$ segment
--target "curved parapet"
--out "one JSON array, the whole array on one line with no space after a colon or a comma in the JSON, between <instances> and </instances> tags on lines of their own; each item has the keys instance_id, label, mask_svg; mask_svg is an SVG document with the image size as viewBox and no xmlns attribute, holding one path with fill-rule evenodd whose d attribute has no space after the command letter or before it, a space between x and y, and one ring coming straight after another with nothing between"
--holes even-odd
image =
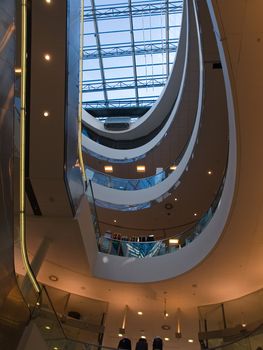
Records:
<instances>
[{"instance_id":1,"label":"curved parapet","mask_svg":"<svg viewBox=\"0 0 263 350\"><path fill-rule=\"evenodd\" d=\"M168 89L168 87L164 90L169 93L170 102L165 104L170 105L168 114L166 114L162 111L163 107L163 104L158 105L158 112L159 118L164 115L164 120L161 121L158 128L152 133L150 138L142 137L139 139L140 143L136 147L136 140L132 139L132 147L127 147L127 149L121 149L109 147L94 141L84 134L83 135L83 147L85 151L98 158L120 162L129 162L132 160L144 157L145 155L161 142L166 135L176 117L177 121L180 115L181 119L183 114L178 115L178 110L182 105L182 101L185 96L184 92L187 84L190 84L187 73L187 69L189 61L188 54L189 48L188 42L190 33L194 44L196 41L196 26L193 15L193 11L191 11L191 22L186 15L184 28L186 40L185 46L181 47L178 53L178 57L183 56L183 67L181 67L180 81L176 80L177 84L177 88L173 87ZM191 62L191 66L198 66L198 52L193 48L190 60ZM153 126L152 117L147 118L149 123ZM185 13L188 13L188 2L186 2L186 8ZM148 135L149 133L150 127L149 124L146 128ZM169 82L171 84L174 78L170 77ZM190 22L192 25L192 29L190 32L189 28ZM119 134L118 139L120 140L121 136ZM175 64L174 69L176 68L177 64ZM142 130L145 128L141 125ZM197 91L195 95L199 95Z\"/></svg>"},{"instance_id":2,"label":"curved parapet","mask_svg":"<svg viewBox=\"0 0 263 350\"><path fill-rule=\"evenodd\" d=\"M120 206L136 206L139 204L143 204L148 203L162 196L171 189L177 186L180 178L184 172L191 158L197 139L199 128L202 112L203 93L204 89L203 70L203 59L202 54L201 41L196 12L194 11L196 25L197 29L198 47L199 76L198 89L198 101L196 111L194 127L186 149L175 171L171 173L162 181L149 188L145 188L135 191L124 191L104 186L103 184L95 183L93 185L94 195L99 204L105 203L109 203L109 206L115 205Z\"/></svg>"},{"instance_id":3,"label":"curved parapet","mask_svg":"<svg viewBox=\"0 0 263 350\"><path fill-rule=\"evenodd\" d=\"M213 216L197 237L192 241L174 253L140 259L136 257L131 257L117 256L100 252L96 249L97 245L96 239L94 234L93 245L87 246L87 250L94 251L91 255L87 252L94 275L101 278L119 281L144 283L159 281L175 277L186 272L194 267L206 257L216 244L226 224L231 206L235 187L236 169L236 164L237 160L236 153L236 137L234 107L231 88L225 59L223 49L220 42L217 42L219 49L220 57L224 75L225 86L227 97L229 136L229 142L228 161L222 193L216 209ZM84 223L84 214L81 209L79 215L83 237L87 234Z\"/></svg>"},{"instance_id":4,"label":"curved parapet","mask_svg":"<svg viewBox=\"0 0 263 350\"><path fill-rule=\"evenodd\" d=\"M83 124L87 126L89 129L94 131L98 135L106 137L115 140L132 140L143 137L147 135L160 126L169 115L173 107L175 99L176 99L179 93L181 83L183 79L184 69L188 46L188 17L187 0L184 5L182 18L181 33L178 47L173 67L165 86L161 94L157 100L147 113L146 113L134 123L130 125L129 130L117 131L105 130L103 124L87 112L83 112Z\"/></svg>"}]
</instances>

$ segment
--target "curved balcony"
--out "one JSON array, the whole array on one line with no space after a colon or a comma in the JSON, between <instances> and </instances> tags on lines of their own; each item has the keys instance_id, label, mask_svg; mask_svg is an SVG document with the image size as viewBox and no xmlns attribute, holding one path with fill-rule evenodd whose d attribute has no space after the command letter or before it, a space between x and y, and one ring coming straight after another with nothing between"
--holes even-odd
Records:
<instances>
[{"instance_id":1,"label":"curved balcony","mask_svg":"<svg viewBox=\"0 0 263 350\"><path fill-rule=\"evenodd\" d=\"M189 161L193 155L194 148L198 140L197 140L199 129L202 112L203 99L204 85L202 48L201 47L201 41L199 28L196 12L192 8L197 29L196 30L198 42L198 57L199 67L198 74L199 78L198 83L198 97L197 106L194 107L195 112L194 125L190 139L188 140L186 149L181 158L176 170L170 174L160 182L151 187L140 189L135 192L133 191L129 191L129 196L127 196L127 191L123 191L118 189L107 187L98 183L93 183L94 194L97 204L107 207L119 209L123 206L124 208L131 207L135 207L139 205L148 206L149 203L165 195L169 190L178 186L180 178L184 172L188 165ZM177 105L178 100L176 102Z\"/></svg>"},{"instance_id":2,"label":"curved balcony","mask_svg":"<svg viewBox=\"0 0 263 350\"><path fill-rule=\"evenodd\" d=\"M90 227L86 213L86 200L84 197L80 209L78 218L83 238L87 252L92 272L96 277L120 281L142 283L160 281L178 276L190 270L203 260L216 244L225 226L231 206L235 187L236 165L236 139L235 118L231 87L226 64L222 43L217 41L219 52L224 74L224 81L227 99L229 138L228 163L223 187L221 196L211 217L211 211L204 217L205 225L202 226L202 234L195 235L197 230L193 229L192 236L188 230L189 242L183 245L175 247L176 253L169 253L169 244L167 243L165 250L169 254L156 255L152 258L142 259L130 256L121 256L100 252L96 249L97 245L97 241L93 231ZM168 180L165 180L155 186L146 189L135 191L129 191L129 196L127 196L127 191L120 191L111 189L101 186L101 194L111 190L111 200L114 199L116 203L115 192L122 192L124 197L130 197L129 202L131 203L138 204L138 193L142 192L140 206L145 202L145 193L163 185ZM174 174L179 172L183 173L187 168L188 162L193 153L190 144L185 153L189 152L187 161L185 164L182 159L176 170L167 179L175 180ZM211 94L205 98L210 101L206 108L208 115L215 107L211 100ZM191 146L195 145L197 140L197 129L195 134L191 139ZM208 82L211 84L215 81L211 75ZM199 109L199 113L201 114L202 105L200 102ZM201 137L197 145L201 144ZM94 189L99 185L94 184ZM208 53L205 59L209 59ZM179 182L173 181L173 185ZM206 67L211 70L207 64ZM208 86L208 92L211 90ZM155 195L152 199L156 199ZM151 249L148 249L148 254Z\"/></svg>"},{"instance_id":3,"label":"curved balcony","mask_svg":"<svg viewBox=\"0 0 263 350\"><path fill-rule=\"evenodd\" d=\"M142 137L139 139L134 139L126 144L122 141L118 141L118 149L114 149L112 143L107 147L90 139L84 134L83 137L83 147L86 152L97 158L119 162L129 162L143 157L156 146L160 144L162 140L166 135L175 118L179 126L186 118L193 120L189 124L190 131L186 131L186 140L193 127L196 101L191 108L192 114L189 110L189 102L184 93L188 85L188 89L192 83L193 95L197 102L199 88L198 84L199 64L199 58L198 49L196 49L197 33L196 25L193 13L190 11L191 14L188 26L188 15L186 18L184 28L186 41L185 46L178 49L178 57L183 56L181 65L175 64L174 69L181 66L181 74L174 75L176 71L174 70L170 78L171 83L176 80L178 88L167 86L165 91L169 92L170 106L168 113L163 107L162 104L158 104L159 118L164 115L164 119L159 122L159 127L148 137ZM192 50L189 52L188 42L190 33L192 40ZM178 83L177 79L178 75L182 77ZM148 124L147 129L148 133L151 128ZM152 116L148 121L152 124ZM191 32L189 27L190 22L192 26ZM188 8L188 2L186 2L186 8ZM140 143L137 145L136 140ZM189 69L189 74L186 73ZM181 112L177 113L179 109ZM191 68L189 67L189 61ZM160 103L159 99L157 102Z\"/></svg>"},{"instance_id":4,"label":"curved balcony","mask_svg":"<svg viewBox=\"0 0 263 350\"><path fill-rule=\"evenodd\" d=\"M180 250L189 244L199 236L212 218L214 213L215 212L220 201L224 184L225 178L223 180L215 198L208 209L196 223L190 228L188 228L175 235L163 239L155 240L155 239L153 234L147 236L133 237L122 236L116 239L108 232L103 235L97 235L98 250L103 253L134 258L142 258L159 256L171 253L174 253Z\"/></svg>"},{"instance_id":5,"label":"curved balcony","mask_svg":"<svg viewBox=\"0 0 263 350\"><path fill-rule=\"evenodd\" d=\"M105 130L103 124L87 112L84 113L83 118L83 124L87 126L89 130L100 136L108 138L112 140L132 140L144 137L159 127L167 118L171 112L177 95L178 95L184 72L185 60L188 43L188 12L186 3L184 1L183 8L183 12L181 26L181 32L177 51L173 67L160 96L148 112L147 112L135 122L131 124L128 130L118 131ZM104 143L102 137L101 142Z\"/></svg>"}]
</instances>

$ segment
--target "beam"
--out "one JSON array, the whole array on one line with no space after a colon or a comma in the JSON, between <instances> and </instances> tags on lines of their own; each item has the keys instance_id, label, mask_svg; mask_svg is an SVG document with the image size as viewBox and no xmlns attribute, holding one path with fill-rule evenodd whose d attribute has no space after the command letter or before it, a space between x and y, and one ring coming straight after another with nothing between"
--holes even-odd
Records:
<instances>
[{"instance_id":1,"label":"beam","mask_svg":"<svg viewBox=\"0 0 263 350\"><path fill-rule=\"evenodd\" d=\"M166 37L165 41L166 55L166 75L168 79L170 68L169 64L170 58L169 52L170 54L169 45L169 0L165 0L166 5L165 18L165 27Z\"/></svg>"},{"instance_id":2,"label":"beam","mask_svg":"<svg viewBox=\"0 0 263 350\"><path fill-rule=\"evenodd\" d=\"M166 4L157 0L153 0L151 1L134 1L131 6L132 6L133 17L160 16L158 15L162 14L166 7ZM105 20L121 18L129 18L129 6L125 3L121 4L117 4L101 5L97 6L96 15L97 19L101 20ZM183 7L183 1L177 1L170 1L170 14L182 13ZM87 6L84 10L85 10L84 19L86 21L93 21L92 7Z\"/></svg>"},{"instance_id":3,"label":"beam","mask_svg":"<svg viewBox=\"0 0 263 350\"><path fill-rule=\"evenodd\" d=\"M95 1L93 0L91 0L91 4L93 17L95 33L97 49L98 59L99 57L99 62L101 77L103 88L103 93L106 106L108 103L108 96L106 88L106 81L104 72L103 59L101 52L101 46L99 32L97 19L96 14ZM85 48L83 51L83 57L85 60Z\"/></svg>"},{"instance_id":4,"label":"beam","mask_svg":"<svg viewBox=\"0 0 263 350\"><path fill-rule=\"evenodd\" d=\"M139 103L139 101L138 85L137 78L137 73L136 60L135 49L134 30L133 26L132 9L132 4L131 0L128 0L129 10L129 17L130 29L131 47L132 58L133 66L134 83L136 102L137 107Z\"/></svg>"}]
</instances>

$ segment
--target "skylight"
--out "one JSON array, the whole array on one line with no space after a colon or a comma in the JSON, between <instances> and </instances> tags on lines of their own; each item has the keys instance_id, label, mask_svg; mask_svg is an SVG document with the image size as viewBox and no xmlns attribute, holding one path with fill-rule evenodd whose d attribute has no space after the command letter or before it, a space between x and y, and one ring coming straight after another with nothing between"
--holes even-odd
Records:
<instances>
[{"instance_id":1,"label":"skylight","mask_svg":"<svg viewBox=\"0 0 263 350\"><path fill-rule=\"evenodd\" d=\"M180 34L183 0L115 0L112 4L107 0L85 0L84 17L84 51L83 74L83 107L94 115L104 117L111 111L117 115L123 115L123 110L127 109L135 118L146 112L159 96L165 84L175 57Z\"/></svg>"}]
</instances>

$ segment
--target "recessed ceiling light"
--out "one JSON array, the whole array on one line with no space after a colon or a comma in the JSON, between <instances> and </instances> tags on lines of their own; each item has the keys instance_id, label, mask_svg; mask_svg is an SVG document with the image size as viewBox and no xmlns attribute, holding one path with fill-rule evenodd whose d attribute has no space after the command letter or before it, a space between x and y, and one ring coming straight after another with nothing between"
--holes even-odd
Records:
<instances>
[{"instance_id":1,"label":"recessed ceiling light","mask_svg":"<svg viewBox=\"0 0 263 350\"><path fill-rule=\"evenodd\" d=\"M175 165L171 165L170 168L170 170L176 170L177 166Z\"/></svg>"},{"instance_id":2,"label":"recessed ceiling light","mask_svg":"<svg viewBox=\"0 0 263 350\"><path fill-rule=\"evenodd\" d=\"M55 346L54 348L53 346L53 350L59 350L59 348Z\"/></svg>"},{"instance_id":3,"label":"recessed ceiling light","mask_svg":"<svg viewBox=\"0 0 263 350\"><path fill-rule=\"evenodd\" d=\"M137 165L137 172L145 172L145 166L143 165Z\"/></svg>"},{"instance_id":4,"label":"recessed ceiling light","mask_svg":"<svg viewBox=\"0 0 263 350\"><path fill-rule=\"evenodd\" d=\"M173 199L176 201L178 201L178 198L176 197Z\"/></svg>"},{"instance_id":5,"label":"recessed ceiling light","mask_svg":"<svg viewBox=\"0 0 263 350\"><path fill-rule=\"evenodd\" d=\"M137 314L139 315L143 315L143 312L142 311L138 311Z\"/></svg>"},{"instance_id":6,"label":"recessed ceiling light","mask_svg":"<svg viewBox=\"0 0 263 350\"><path fill-rule=\"evenodd\" d=\"M43 114L44 117L47 117L51 114L47 111L44 111Z\"/></svg>"},{"instance_id":7,"label":"recessed ceiling light","mask_svg":"<svg viewBox=\"0 0 263 350\"><path fill-rule=\"evenodd\" d=\"M178 244L179 243L179 239L178 239L173 238L169 239L169 244Z\"/></svg>"},{"instance_id":8,"label":"recessed ceiling light","mask_svg":"<svg viewBox=\"0 0 263 350\"><path fill-rule=\"evenodd\" d=\"M142 335L141 338L146 339L146 336L144 335Z\"/></svg>"},{"instance_id":9,"label":"recessed ceiling light","mask_svg":"<svg viewBox=\"0 0 263 350\"><path fill-rule=\"evenodd\" d=\"M19 67L18 67L16 68L15 69L15 73L20 74L22 71L23 70Z\"/></svg>"},{"instance_id":10,"label":"recessed ceiling light","mask_svg":"<svg viewBox=\"0 0 263 350\"><path fill-rule=\"evenodd\" d=\"M110 173L114 172L113 171L113 166L109 165L105 165L107 166L104 166L104 171Z\"/></svg>"},{"instance_id":11,"label":"recessed ceiling light","mask_svg":"<svg viewBox=\"0 0 263 350\"><path fill-rule=\"evenodd\" d=\"M45 53L44 58L46 61L50 61L51 59L51 58L50 54L46 54Z\"/></svg>"},{"instance_id":12,"label":"recessed ceiling light","mask_svg":"<svg viewBox=\"0 0 263 350\"><path fill-rule=\"evenodd\" d=\"M54 282L58 281L58 277L54 275L50 275L49 278L50 280Z\"/></svg>"},{"instance_id":13,"label":"recessed ceiling light","mask_svg":"<svg viewBox=\"0 0 263 350\"><path fill-rule=\"evenodd\" d=\"M115 219L112 221L115 223L117 223L117 220Z\"/></svg>"},{"instance_id":14,"label":"recessed ceiling light","mask_svg":"<svg viewBox=\"0 0 263 350\"><path fill-rule=\"evenodd\" d=\"M50 325L46 325L43 327L47 330L51 330L52 327Z\"/></svg>"},{"instance_id":15,"label":"recessed ceiling light","mask_svg":"<svg viewBox=\"0 0 263 350\"><path fill-rule=\"evenodd\" d=\"M192 214L195 216L197 216L197 213Z\"/></svg>"},{"instance_id":16,"label":"recessed ceiling light","mask_svg":"<svg viewBox=\"0 0 263 350\"><path fill-rule=\"evenodd\" d=\"M171 339L169 337L165 337L164 339L165 341L169 341Z\"/></svg>"},{"instance_id":17,"label":"recessed ceiling light","mask_svg":"<svg viewBox=\"0 0 263 350\"><path fill-rule=\"evenodd\" d=\"M242 323L242 327L244 328L248 325L246 323Z\"/></svg>"},{"instance_id":18,"label":"recessed ceiling light","mask_svg":"<svg viewBox=\"0 0 263 350\"><path fill-rule=\"evenodd\" d=\"M120 337L124 336L120 333L117 335Z\"/></svg>"},{"instance_id":19,"label":"recessed ceiling light","mask_svg":"<svg viewBox=\"0 0 263 350\"><path fill-rule=\"evenodd\" d=\"M193 343L195 341L192 339L188 339L189 344L190 343Z\"/></svg>"},{"instance_id":20,"label":"recessed ceiling light","mask_svg":"<svg viewBox=\"0 0 263 350\"><path fill-rule=\"evenodd\" d=\"M209 169L207 173L209 174L207 175L212 175L212 171L210 170Z\"/></svg>"},{"instance_id":21,"label":"recessed ceiling light","mask_svg":"<svg viewBox=\"0 0 263 350\"><path fill-rule=\"evenodd\" d=\"M40 302L36 302L36 306L40 306Z\"/></svg>"},{"instance_id":22,"label":"recessed ceiling light","mask_svg":"<svg viewBox=\"0 0 263 350\"><path fill-rule=\"evenodd\" d=\"M50 0L45 0L46 3L51 4L52 1Z\"/></svg>"}]
</instances>

